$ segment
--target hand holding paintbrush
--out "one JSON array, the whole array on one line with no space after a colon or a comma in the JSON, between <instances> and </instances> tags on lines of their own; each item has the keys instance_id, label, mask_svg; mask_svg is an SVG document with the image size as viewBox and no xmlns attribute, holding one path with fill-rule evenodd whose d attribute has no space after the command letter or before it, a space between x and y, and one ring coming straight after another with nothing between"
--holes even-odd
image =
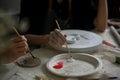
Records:
<instances>
[{"instance_id":1,"label":"hand holding paintbrush","mask_svg":"<svg viewBox=\"0 0 120 80\"><path fill-rule=\"evenodd\" d=\"M29 52L32 57L31 59L31 57L21 58L23 60L19 60L15 62L20 66L25 67L34 67L39 65L40 63L40 59L36 57L34 57L30 50L28 45L26 45L26 49L27 48ZM14 26L13 28L14 30L19 37L21 37L19 33L18 32ZM20 46L23 47L25 46ZM26 44L27 44L27 43L26 42ZM24 52L24 49L23 50ZM26 53L26 52L25 51L25 53Z\"/></svg>"},{"instance_id":2,"label":"hand holding paintbrush","mask_svg":"<svg viewBox=\"0 0 120 80\"><path fill-rule=\"evenodd\" d=\"M75 61L75 58L74 60L71 54L69 59L68 57L68 60L66 61L71 62ZM67 50L68 48L68 53L70 54L70 49L68 45L67 41L67 39L65 43ZM56 23L59 30L61 31L61 29L57 20L55 20Z\"/></svg>"},{"instance_id":3,"label":"hand holding paintbrush","mask_svg":"<svg viewBox=\"0 0 120 80\"><path fill-rule=\"evenodd\" d=\"M15 27L13 27L14 30L19 37L20 35ZM35 58L32 54L30 50L29 51L29 47L28 46L28 50L32 57Z\"/></svg>"},{"instance_id":4,"label":"hand holding paintbrush","mask_svg":"<svg viewBox=\"0 0 120 80\"><path fill-rule=\"evenodd\" d=\"M60 31L61 33L61 29L59 24L57 20L55 20L56 23L58 28ZM68 46L67 41L65 42L66 48L68 48Z\"/></svg>"}]
</instances>

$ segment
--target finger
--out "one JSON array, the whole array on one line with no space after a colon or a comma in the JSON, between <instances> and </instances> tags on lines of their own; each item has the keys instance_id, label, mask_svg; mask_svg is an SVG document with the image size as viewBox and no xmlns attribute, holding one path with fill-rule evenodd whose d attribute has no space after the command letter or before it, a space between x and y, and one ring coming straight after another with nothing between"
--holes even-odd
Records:
<instances>
[{"instance_id":1,"label":"finger","mask_svg":"<svg viewBox=\"0 0 120 80\"><path fill-rule=\"evenodd\" d=\"M54 32L51 32L51 39L54 39L52 41L60 46L66 42L62 39L61 38L61 37Z\"/></svg>"},{"instance_id":2,"label":"finger","mask_svg":"<svg viewBox=\"0 0 120 80\"><path fill-rule=\"evenodd\" d=\"M52 39L55 39L53 41L60 46L64 44L65 42L65 40L64 40L66 38L64 37L63 36L62 34L60 37L59 32L58 35L54 30L53 33L52 31L50 35ZM64 38L64 39L62 39L62 38ZM62 36L62 37L61 39L61 37Z\"/></svg>"},{"instance_id":3,"label":"finger","mask_svg":"<svg viewBox=\"0 0 120 80\"><path fill-rule=\"evenodd\" d=\"M25 41L21 41L23 42L14 43L14 47L18 48L21 47L28 47L28 45Z\"/></svg>"},{"instance_id":4,"label":"finger","mask_svg":"<svg viewBox=\"0 0 120 80\"><path fill-rule=\"evenodd\" d=\"M24 56L26 53L26 51L17 51L16 57L17 55L17 57Z\"/></svg>"},{"instance_id":5,"label":"finger","mask_svg":"<svg viewBox=\"0 0 120 80\"><path fill-rule=\"evenodd\" d=\"M16 48L10 50L10 54L13 54L11 55L10 56L16 59L21 56L25 55L26 52L24 51L20 51Z\"/></svg>"},{"instance_id":6,"label":"finger","mask_svg":"<svg viewBox=\"0 0 120 80\"><path fill-rule=\"evenodd\" d=\"M48 43L49 46L54 48L55 47L59 47L59 45L54 43L50 41Z\"/></svg>"},{"instance_id":7,"label":"finger","mask_svg":"<svg viewBox=\"0 0 120 80\"><path fill-rule=\"evenodd\" d=\"M49 43L53 45L58 45L59 47L59 43L57 39L55 34L53 33L55 32L51 32L50 36Z\"/></svg>"},{"instance_id":8,"label":"finger","mask_svg":"<svg viewBox=\"0 0 120 80\"><path fill-rule=\"evenodd\" d=\"M14 42L26 41L28 40L23 36L19 36L14 38L11 40Z\"/></svg>"},{"instance_id":9,"label":"finger","mask_svg":"<svg viewBox=\"0 0 120 80\"><path fill-rule=\"evenodd\" d=\"M21 52L25 52L29 49L26 47L21 47L16 49L18 50L16 51Z\"/></svg>"},{"instance_id":10,"label":"finger","mask_svg":"<svg viewBox=\"0 0 120 80\"><path fill-rule=\"evenodd\" d=\"M57 37L58 35L58 39L59 38L63 41L64 41L65 43L66 39L62 33L57 29L54 30L56 31L54 31L56 35Z\"/></svg>"}]
</instances>

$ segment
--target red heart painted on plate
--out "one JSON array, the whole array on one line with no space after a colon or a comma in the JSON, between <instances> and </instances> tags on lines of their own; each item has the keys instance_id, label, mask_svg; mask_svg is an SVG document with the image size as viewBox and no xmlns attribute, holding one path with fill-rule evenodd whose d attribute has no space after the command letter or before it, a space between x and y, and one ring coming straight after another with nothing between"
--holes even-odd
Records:
<instances>
[{"instance_id":1,"label":"red heart painted on plate","mask_svg":"<svg viewBox=\"0 0 120 80\"><path fill-rule=\"evenodd\" d=\"M54 65L53 68L57 69L61 69L63 66L63 62L58 62L57 65Z\"/></svg>"}]
</instances>

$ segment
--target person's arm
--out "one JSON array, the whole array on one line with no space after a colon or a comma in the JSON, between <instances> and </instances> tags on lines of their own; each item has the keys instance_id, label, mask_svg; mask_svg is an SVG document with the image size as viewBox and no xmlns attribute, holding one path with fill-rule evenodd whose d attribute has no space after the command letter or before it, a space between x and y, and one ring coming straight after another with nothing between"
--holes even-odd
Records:
<instances>
[{"instance_id":1,"label":"person's arm","mask_svg":"<svg viewBox=\"0 0 120 80\"><path fill-rule=\"evenodd\" d=\"M36 35L28 34L24 36L27 38L28 42L28 44L37 45L42 45L49 46L53 47L54 46L58 47L64 44L66 40L64 36L62 35L58 29L55 29L55 30L50 33L51 34L43 35Z\"/></svg>"},{"instance_id":2,"label":"person's arm","mask_svg":"<svg viewBox=\"0 0 120 80\"><path fill-rule=\"evenodd\" d=\"M27 40L28 44L35 45L44 45L47 41L48 43L48 35L36 35L28 34L24 36L26 37L28 41Z\"/></svg>"},{"instance_id":3,"label":"person's arm","mask_svg":"<svg viewBox=\"0 0 120 80\"><path fill-rule=\"evenodd\" d=\"M98 10L97 15L94 21L94 25L96 26L96 29L102 32L105 31L107 25L108 13L107 0L98 0Z\"/></svg>"}]
</instances>

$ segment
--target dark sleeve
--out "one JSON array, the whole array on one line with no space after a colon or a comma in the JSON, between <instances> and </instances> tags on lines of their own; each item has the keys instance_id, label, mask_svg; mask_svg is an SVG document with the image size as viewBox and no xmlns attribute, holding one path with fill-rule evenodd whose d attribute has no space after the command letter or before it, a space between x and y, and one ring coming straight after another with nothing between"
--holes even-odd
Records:
<instances>
[{"instance_id":1,"label":"dark sleeve","mask_svg":"<svg viewBox=\"0 0 120 80\"><path fill-rule=\"evenodd\" d=\"M21 0L20 7L20 20L25 17L26 17L28 13L28 12L29 7L28 9L29 5L28 3L30 2L28 2L29 0L28 1L26 0Z\"/></svg>"},{"instance_id":2,"label":"dark sleeve","mask_svg":"<svg viewBox=\"0 0 120 80\"><path fill-rule=\"evenodd\" d=\"M98 0L73 0L72 5L72 22L73 26L72 24L73 28L76 26L78 26L78 28L86 30L90 30L95 28L95 25L93 23L95 18L97 14Z\"/></svg>"},{"instance_id":3,"label":"dark sleeve","mask_svg":"<svg viewBox=\"0 0 120 80\"><path fill-rule=\"evenodd\" d=\"M108 15L109 13L108 17L111 18L120 18L120 9L119 11L120 7L120 0L108 0Z\"/></svg>"},{"instance_id":4,"label":"dark sleeve","mask_svg":"<svg viewBox=\"0 0 120 80\"><path fill-rule=\"evenodd\" d=\"M92 3L93 8L96 14L98 11L98 0L93 0Z\"/></svg>"},{"instance_id":5,"label":"dark sleeve","mask_svg":"<svg viewBox=\"0 0 120 80\"><path fill-rule=\"evenodd\" d=\"M42 34L46 33L46 29L48 28L45 27L47 15L48 11L47 13L48 9L48 0L43 0L41 1L37 0L21 0L21 4L20 15L20 20L24 18L27 18L29 22L29 29L27 30L27 34Z\"/></svg>"}]
</instances>

